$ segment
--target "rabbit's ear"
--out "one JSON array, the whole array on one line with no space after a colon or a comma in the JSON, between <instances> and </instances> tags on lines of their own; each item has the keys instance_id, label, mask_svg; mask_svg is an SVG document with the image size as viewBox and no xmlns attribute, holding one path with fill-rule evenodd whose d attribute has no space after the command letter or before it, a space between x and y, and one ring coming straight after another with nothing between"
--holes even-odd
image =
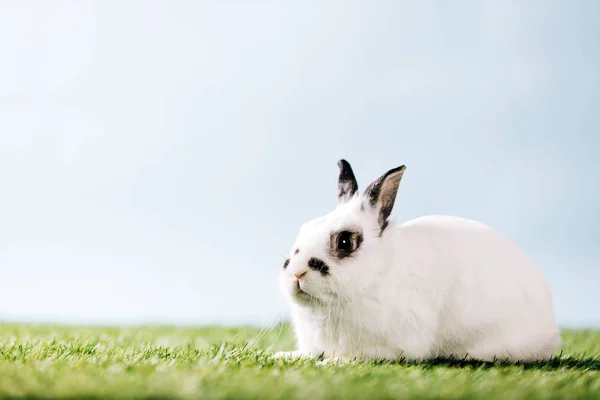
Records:
<instances>
[{"instance_id":1,"label":"rabbit's ear","mask_svg":"<svg viewBox=\"0 0 600 400\"><path fill-rule=\"evenodd\" d=\"M345 201L351 198L355 195L358 190L358 185L356 180L352 169L350 165L346 160L342 159L337 164L339 168L338 185L338 198L339 202Z\"/></svg>"},{"instance_id":2,"label":"rabbit's ear","mask_svg":"<svg viewBox=\"0 0 600 400\"><path fill-rule=\"evenodd\" d=\"M387 172L368 186L364 193L366 203L376 211L379 225L382 232L387 226L389 217L392 211L395 201L400 181L406 168L403 164L402 166L392 169Z\"/></svg>"}]
</instances>

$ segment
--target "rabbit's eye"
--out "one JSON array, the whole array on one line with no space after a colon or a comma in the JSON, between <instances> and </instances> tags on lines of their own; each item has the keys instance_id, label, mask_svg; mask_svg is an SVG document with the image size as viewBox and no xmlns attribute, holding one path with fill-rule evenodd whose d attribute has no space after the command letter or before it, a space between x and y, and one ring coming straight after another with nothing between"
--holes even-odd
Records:
<instances>
[{"instance_id":1,"label":"rabbit's eye","mask_svg":"<svg viewBox=\"0 0 600 400\"><path fill-rule=\"evenodd\" d=\"M344 230L330 234L330 252L331 256L336 258L341 259L351 256L361 245L363 238L360 230L356 230Z\"/></svg>"},{"instance_id":2,"label":"rabbit's eye","mask_svg":"<svg viewBox=\"0 0 600 400\"><path fill-rule=\"evenodd\" d=\"M356 243L355 236L352 232L346 231L341 231L337 238L337 249L339 252L350 253L356 249Z\"/></svg>"}]
</instances>

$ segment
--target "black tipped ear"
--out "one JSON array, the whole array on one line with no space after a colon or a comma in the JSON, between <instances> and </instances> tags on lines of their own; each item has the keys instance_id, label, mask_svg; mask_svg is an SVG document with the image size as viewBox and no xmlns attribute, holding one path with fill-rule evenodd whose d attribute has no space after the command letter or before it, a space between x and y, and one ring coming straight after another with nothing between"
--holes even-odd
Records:
<instances>
[{"instance_id":1,"label":"black tipped ear","mask_svg":"<svg viewBox=\"0 0 600 400\"><path fill-rule=\"evenodd\" d=\"M365 198L368 205L375 209L378 215L378 221L382 232L387 226L389 217L392 211L395 201L400 181L406 168L404 165L387 172L368 186L364 193Z\"/></svg>"},{"instance_id":2,"label":"black tipped ear","mask_svg":"<svg viewBox=\"0 0 600 400\"><path fill-rule=\"evenodd\" d=\"M338 200L341 202L349 199L355 195L358 190L358 185L355 178L354 174L350 165L346 160L342 159L337 164L339 168L338 185Z\"/></svg>"}]
</instances>

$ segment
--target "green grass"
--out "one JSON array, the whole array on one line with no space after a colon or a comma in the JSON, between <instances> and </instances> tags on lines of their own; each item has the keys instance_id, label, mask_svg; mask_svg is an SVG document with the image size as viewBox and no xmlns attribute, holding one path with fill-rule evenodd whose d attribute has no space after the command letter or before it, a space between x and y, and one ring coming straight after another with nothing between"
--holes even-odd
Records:
<instances>
[{"instance_id":1,"label":"green grass","mask_svg":"<svg viewBox=\"0 0 600 400\"><path fill-rule=\"evenodd\" d=\"M600 399L600 331L565 332L562 354L549 362L529 365L488 364L467 362L391 363L378 363L320 366L313 361L286 362L268 357L273 351L291 348L293 343L289 326L283 325L267 330L248 328L81 328L17 325L0 325L0 397L9 398L203 398L257 399L278 398L300 399L407 398L413 399L430 398L524 399L543 398L550 399L579 398Z\"/></svg>"}]
</instances>

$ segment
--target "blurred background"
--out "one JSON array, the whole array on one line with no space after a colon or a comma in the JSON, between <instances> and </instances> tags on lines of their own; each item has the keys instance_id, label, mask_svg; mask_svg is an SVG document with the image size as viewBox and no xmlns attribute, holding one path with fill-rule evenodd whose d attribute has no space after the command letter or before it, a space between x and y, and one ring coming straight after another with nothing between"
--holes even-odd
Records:
<instances>
[{"instance_id":1,"label":"blurred background","mask_svg":"<svg viewBox=\"0 0 600 400\"><path fill-rule=\"evenodd\" d=\"M0 320L86 324L266 324L286 317L286 307L278 289L277 276L301 223L332 210L336 203L337 159L344 157L352 163L361 188L390 168L407 164L394 213L399 223L426 214L449 214L480 220L512 238L537 262L552 287L558 319L563 327L600 326L600 177L600 3L596 1L319 1L8 1L0 1Z\"/></svg>"}]
</instances>

